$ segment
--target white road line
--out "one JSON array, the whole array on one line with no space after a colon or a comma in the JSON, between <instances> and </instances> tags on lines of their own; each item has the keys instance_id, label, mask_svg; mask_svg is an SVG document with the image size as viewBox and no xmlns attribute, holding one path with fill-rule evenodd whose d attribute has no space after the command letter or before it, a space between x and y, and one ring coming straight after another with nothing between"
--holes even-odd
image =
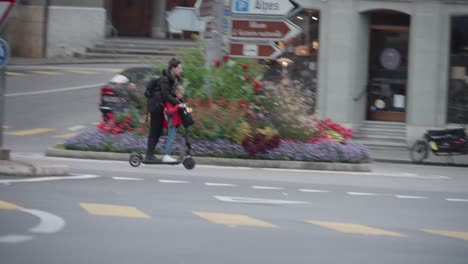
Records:
<instances>
[{"instance_id":1,"label":"white road line","mask_svg":"<svg viewBox=\"0 0 468 264\"><path fill-rule=\"evenodd\" d=\"M32 236L18 235L6 235L0 237L0 243L19 243L24 242L30 240L34 239L33 238Z\"/></svg>"},{"instance_id":2,"label":"white road line","mask_svg":"<svg viewBox=\"0 0 468 264\"><path fill-rule=\"evenodd\" d=\"M208 182L204 184L207 186L221 186L232 187L236 187L239 185L233 184L217 183L210 183Z\"/></svg>"},{"instance_id":3,"label":"white road line","mask_svg":"<svg viewBox=\"0 0 468 264\"><path fill-rule=\"evenodd\" d=\"M263 186L252 186L253 189L257 189L272 190L281 190L285 188L280 187Z\"/></svg>"},{"instance_id":4,"label":"white road line","mask_svg":"<svg viewBox=\"0 0 468 264\"><path fill-rule=\"evenodd\" d=\"M157 180L161 183L191 183L187 181L168 180Z\"/></svg>"},{"instance_id":5,"label":"white road line","mask_svg":"<svg viewBox=\"0 0 468 264\"><path fill-rule=\"evenodd\" d=\"M40 219L40 223L34 227L28 230L31 232L38 233L55 233L63 229L65 225L65 221L61 218L57 216L50 213L38 210L32 209L25 209L21 208L20 211L26 212L32 214Z\"/></svg>"},{"instance_id":6,"label":"white road line","mask_svg":"<svg viewBox=\"0 0 468 264\"><path fill-rule=\"evenodd\" d=\"M118 180L125 180L129 181L134 180L144 180L140 178L123 177L112 177L113 179Z\"/></svg>"},{"instance_id":7,"label":"white road line","mask_svg":"<svg viewBox=\"0 0 468 264\"><path fill-rule=\"evenodd\" d=\"M318 193L322 193L331 192L327 190L323 190L307 189L299 189L300 192L305 192Z\"/></svg>"},{"instance_id":8,"label":"white road line","mask_svg":"<svg viewBox=\"0 0 468 264\"><path fill-rule=\"evenodd\" d=\"M374 196L378 194L375 193L369 193L353 192L346 192L350 195L361 196Z\"/></svg>"},{"instance_id":9,"label":"white road line","mask_svg":"<svg viewBox=\"0 0 468 264\"><path fill-rule=\"evenodd\" d=\"M258 198L238 197L218 196L213 196L214 198L224 202L243 203L265 204L309 204L309 202L301 201L280 200L264 199Z\"/></svg>"},{"instance_id":10,"label":"white road line","mask_svg":"<svg viewBox=\"0 0 468 264\"><path fill-rule=\"evenodd\" d=\"M76 125L78 126L74 126L67 129L70 131L77 131L82 129L86 127L82 125Z\"/></svg>"},{"instance_id":11,"label":"white road line","mask_svg":"<svg viewBox=\"0 0 468 264\"><path fill-rule=\"evenodd\" d=\"M405 199L427 199L427 197L417 196L400 195L399 195L395 195L395 197Z\"/></svg>"},{"instance_id":12,"label":"white road line","mask_svg":"<svg viewBox=\"0 0 468 264\"><path fill-rule=\"evenodd\" d=\"M96 88L102 85L102 83L98 83L100 84L95 84L80 86L70 87L66 88L62 88L46 90L30 92L16 93L9 94L5 94L6 97L12 97L28 95L46 94L49 93L62 92L67 91L85 89L92 88Z\"/></svg>"},{"instance_id":13,"label":"white road line","mask_svg":"<svg viewBox=\"0 0 468 264\"><path fill-rule=\"evenodd\" d=\"M464 199L452 198L446 198L445 200L449 201L458 202L468 202L468 199Z\"/></svg>"},{"instance_id":14,"label":"white road line","mask_svg":"<svg viewBox=\"0 0 468 264\"><path fill-rule=\"evenodd\" d=\"M21 179L12 179L0 180L0 183L6 183L25 182L39 182L44 181L63 180L69 180L84 179L88 179L100 177L101 176L93 175L78 175L76 176L66 176L42 177L35 178Z\"/></svg>"}]
</instances>

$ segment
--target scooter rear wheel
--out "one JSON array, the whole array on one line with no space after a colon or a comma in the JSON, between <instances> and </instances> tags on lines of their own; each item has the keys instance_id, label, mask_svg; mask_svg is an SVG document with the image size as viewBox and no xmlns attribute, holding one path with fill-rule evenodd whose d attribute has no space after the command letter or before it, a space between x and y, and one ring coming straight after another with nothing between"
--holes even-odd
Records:
<instances>
[{"instance_id":1,"label":"scooter rear wheel","mask_svg":"<svg viewBox=\"0 0 468 264\"><path fill-rule=\"evenodd\" d=\"M132 167L137 167L141 164L142 160L142 159L141 155L134 153L133 153L130 155L129 162Z\"/></svg>"},{"instance_id":2,"label":"scooter rear wheel","mask_svg":"<svg viewBox=\"0 0 468 264\"><path fill-rule=\"evenodd\" d=\"M195 162L193 158L189 157L187 158L185 158L182 163L185 168L189 170L193 169L195 166Z\"/></svg>"},{"instance_id":3,"label":"scooter rear wheel","mask_svg":"<svg viewBox=\"0 0 468 264\"><path fill-rule=\"evenodd\" d=\"M411 160L416 163L422 163L424 159L426 159L428 155L428 149L427 144L423 141L418 141L411 147L410 152Z\"/></svg>"}]
</instances>

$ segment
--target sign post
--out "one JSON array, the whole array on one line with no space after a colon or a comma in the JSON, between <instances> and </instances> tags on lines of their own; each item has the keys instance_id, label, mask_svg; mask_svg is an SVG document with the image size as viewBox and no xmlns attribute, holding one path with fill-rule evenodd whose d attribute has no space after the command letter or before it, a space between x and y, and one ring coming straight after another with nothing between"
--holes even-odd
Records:
<instances>
[{"instance_id":1,"label":"sign post","mask_svg":"<svg viewBox=\"0 0 468 264\"><path fill-rule=\"evenodd\" d=\"M5 102L5 68L9 55L9 48L7 42L0 38L0 160L9 160L10 158L9 156L10 150L3 148L3 133ZM0 0L0 32L1 32L7 20L8 16L14 5L16 0Z\"/></svg>"}]
</instances>

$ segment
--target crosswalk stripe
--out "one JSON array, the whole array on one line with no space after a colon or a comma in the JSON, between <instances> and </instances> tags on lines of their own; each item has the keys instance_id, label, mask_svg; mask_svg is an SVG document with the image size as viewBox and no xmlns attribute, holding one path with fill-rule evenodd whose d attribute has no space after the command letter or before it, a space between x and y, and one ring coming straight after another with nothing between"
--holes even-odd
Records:
<instances>
[{"instance_id":1,"label":"crosswalk stripe","mask_svg":"<svg viewBox=\"0 0 468 264\"><path fill-rule=\"evenodd\" d=\"M152 218L143 212L139 210L134 207L107 204L87 203L80 203L80 206L84 209L89 213L94 215L107 216L118 216L122 217L143 218Z\"/></svg>"},{"instance_id":2,"label":"crosswalk stripe","mask_svg":"<svg viewBox=\"0 0 468 264\"><path fill-rule=\"evenodd\" d=\"M383 235L397 237L404 237L405 235L395 232L385 230L366 226L358 224L346 223L332 222L318 221L314 221L310 220L305 222L324 227L341 232L348 233L360 234L365 235Z\"/></svg>"},{"instance_id":3,"label":"crosswalk stripe","mask_svg":"<svg viewBox=\"0 0 468 264\"><path fill-rule=\"evenodd\" d=\"M35 129L26 130L16 131L6 132L3 134L19 136L33 135L50 132L58 130L54 128L37 128Z\"/></svg>"},{"instance_id":4,"label":"crosswalk stripe","mask_svg":"<svg viewBox=\"0 0 468 264\"><path fill-rule=\"evenodd\" d=\"M64 74L60 72L50 71L30 71L33 73L37 74L52 75L62 75Z\"/></svg>"},{"instance_id":5,"label":"crosswalk stripe","mask_svg":"<svg viewBox=\"0 0 468 264\"><path fill-rule=\"evenodd\" d=\"M79 74L83 74L94 75L99 73L95 71L91 71L77 70L66 70L66 72Z\"/></svg>"},{"instance_id":6,"label":"crosswalk stripe","mask_svg":"<svg viewBox=\"0 0 468 264\"><path fill-rule=\"evenodd\" d=\"M9 72L7 71L5 72L6 76L25 76L25 74L21 73L13 72Z\"/></svg>"},{"instance_id":7,"label":"crosswalk stripe","mask_svg":"<svg viewBox=\"0 0 468 264\"><path fill-rule=\"evenodd\" d=\"M463 232L444 230L427 229L423 229L424 232L433 234L440 235L463 240L468 240L468 232Z\"/></svg>"},{"instance_id":8,"label":"crosswalk stripe","mask_svg":"<svg viewBox=\"0 0 468 264\"><path fill-rule=\"evenodd\" d=\"M261 227L276 228L280 228L273 224L244 215L237 214L233 214L213 213L209 212L193 211L192 213L211 222L224 225L231 226L250 226Z\"/></svg>"},{"instance_id":9,"label":"crosswalk stripe","mask_svg":"<svg viewBox=\"0 0 468 264\"><path fill-rule=\"evenodd\" d=\"M65 139L73 137L74 136L78 134L76 133L67 133L65 134L55 135L54 138L63 138Z\"/></svg>"},{"instance_id":10,"label":"crosswalk stripe","mask_svg":"<svg viewBox=\"0 0 468 264\"><path fill-rule=\"evenodd\" d=\"M11 203L0 200L0 209L15 209L17 210L22 208L21 206Z\"/></svg>"}]
</instances>

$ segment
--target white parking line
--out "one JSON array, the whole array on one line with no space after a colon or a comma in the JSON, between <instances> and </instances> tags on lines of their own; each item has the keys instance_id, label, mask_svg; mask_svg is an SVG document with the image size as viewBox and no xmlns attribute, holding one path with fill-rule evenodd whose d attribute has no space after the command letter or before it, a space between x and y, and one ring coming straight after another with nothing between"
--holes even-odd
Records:
<instances>
[{"instance_id":1,"label":"white parking line","mask_svg":"<svg viewBox=\"0 0 468 264\"><path fill-rule=\"evenodd\" d=\"M14 235L9 235L1 236L0 239L0 243L19 243L24 242L30 240L34 239L33 238L32 236L18 235L16 235L12 234Z\"/></svg>"},{"instance_id":2,"label":"white parking line","mask_svg":"<svg viewBox=\"0 0 468 264\"><path fill-rule=\"evenodd\" d=\"M361 196L375 196L378 194L374 193L369 193L353 192L346 192L350 195Z\"/></svg>"},{"instance_id":3,"label":"white parking line","mask_svg":"<svg viewBox=\"0 0 468 264\"><path fill-rule=\"evenodd\" d=\"M309 202L303 201L280 200L264 199L259 198L239 197L218 196L217 196L213 197L224 202L243 203L264 204L309 204Z\"/></svg>"},{"instance_id":4,"label":"white parking line","mask_svg":"<svg viewBox=\"0 0 468 264\"><path fill-rule=\"evenodd\" d=\"M74 126L67 129L70 131L77 131L82 129L86 127L82 125L76 125L78 126Z\"/></svg>"},{"instance_id":5,"label":"white parking line","mask_svg":"<svg viewBox=\"0 0 468 264\"><path fill-rule=\"evenodd\" d=\"M83 89L96 88L102 85L102 83L98 83L100 84L95 84L80 86L70 87L66 88L62 88L46 90L30 92L17 93L5 94L6 97L12 97L28 95L46 94L49 93L62 92L66 91L77 90Z\"/></svg>"},{"instance_id":6,"label":"white parking line","mask_svg":"<svg viewBox=\"0 0 468 264\"><path fill-rule=\"evenodd\" d=\"M187 181L168 180L157 180L161 183L182 183L186 184L187 183L191 183Z\"/></svg>"},{"instance_id":7,"label":"white parking line","mask_svg":"<svg viewBox=\"0 0 468 264\"><path fill-rule=\"evenodd\" d=\"M144 180L140 178L123 177L112 177L113 179L118 180L125 180L129 181L134 180Z\"/></svg>"},{"instance_id":8,"label":"white parking line","mask_svg":"<svg viewBox=\"0 0 468 264\"><path fill-rule=\"evenodd\" d=\"M233 184L217 183L210 183L208 182L204 184L207 186L219 186L232 187L236 187L239 185Z\"/></svg>"},{"instance_id":9,"label":"white parking line","mask_svg":"<svg viewBox=\"0 0 468 264\"><path fill-rule=\"evenodd\" d=\"M452 198L446 198L447 201L460 202L468 202L468 199L464 199Z\"/></svg>"},{"instance_id":10,"label":"white parking line","mask_svg":"<svg viewBox=\"0 0 468 264\"><path fill-rule=\"evenodd\" d=\"M319 193L321 193L332 192L327 190L322 190L306 189L299 189L299 191L304 192Z\"/></svg>"},{"instance_id":11,"label":"white parking line","mask_svg":"<svg viewBox=\"0 0 468 264\"><path fill-rule=\"evenodd\" d=\"M405 199L427 199L427 197L417 196L401 195L395 195L395 197Z\"/></svg>"},{"instance_id":12,"label":"white parking line","mask_svg":"<svg viewBox=\"0 0 468 264\"><path fill-rule=\"evenodd\" d=\"M0 183L6 183L25 182L40 182L44 181L63 180L69 180L84 179L88 179L100 177L101 176L93 175L78 175L76 176L64 176L44 177L33 178L23 179L12 179L0 180Z\"/></svg>"},{"instance_id":13,"label":"white parking line","mask_svg":"<svg viewBox=\"0 0 468 264\"><path fill-rule=\"evenodd\" d=\"M285 188L280 187L263 186L252 186L253 189L257 189L270 190L281 190Z\"/></svg>"}]
</instances>

